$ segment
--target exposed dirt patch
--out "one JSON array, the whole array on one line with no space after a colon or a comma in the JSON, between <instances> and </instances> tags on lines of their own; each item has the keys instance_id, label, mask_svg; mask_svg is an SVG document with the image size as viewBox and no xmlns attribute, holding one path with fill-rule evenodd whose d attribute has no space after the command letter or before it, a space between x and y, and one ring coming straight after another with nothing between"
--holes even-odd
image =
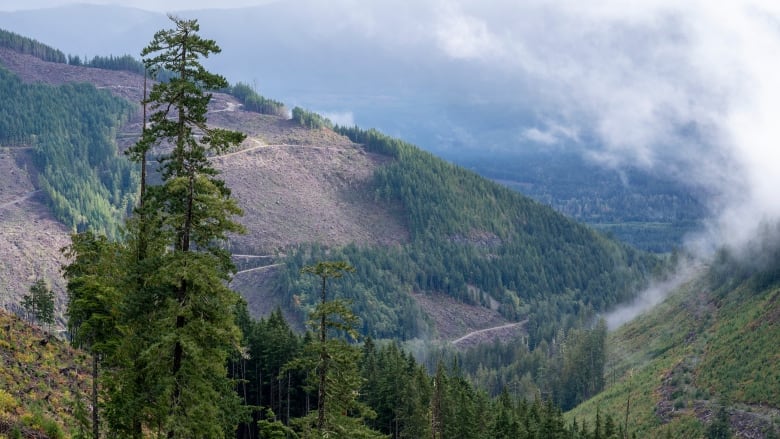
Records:
<instances>
[{"instance_id":1,"label":"exposed dirt patch","mask_svg":"<svg viewBox=\"0 0 780 439\"><path fill-rule=\"evenodd\" d=\"M401 212L393 206L374 201L371 189L373 170L383 161L382 157L367 153L357 145L341 140L341 145L288 145L258 146L240 153L214 158L215 165L223 171L222 175L246 213L240 220L247 228L249 234L232 238L234 248L249 253L268 254L292 244L318 242L328 245L344 245L350 243L393 244L407 241L408 233L401 221Z\"/></svg>"},{"instance_id":2,"label":"exposed dirt patch","mask_svg":"<svg viewBox=\"0 0 780 439\"><path fill-rule=\"evenodd\" d=\"M766 322L771 325L780 324L780 289L775 291L771 298L768 300L767 304L766 313L763 319Z\"/></svg>"},{"instance_id":3,"label":"exposed dirt patch","mask_svg":"<svg viewBox=\"0 0 780 439\"><path fill-rule=\"evenodd\" d=\"M10 71L14 73L26 82L38 82L55 85L70 83L90 83L101 89L105 89L118 96L136 103L140 102L143 92L143 76L128 72L98 69L43 61L30 55L21 54L10 49L0 48L0 62Z\"/></svg>"},{"instance_id":4,"label":"exposed dirt patch","mask_svg":"<svg viewBox=\"0 0 780 439\"><path fill-rule=\"evenodd\" d=\"M0 147L0 175L3 181L0 185L0 205L12 204L14 201L24 197L31 192L35 190L33 183L34 179L32 175L26 170L24 165L20 166L20 163L26 162L27 150L22 148Z\"/></svg>"},{"instance_id":5,"label":"exposed dirt patch","mask_svg":"<svg viewBox=\"0 0 780 439\"><path fill-rule=\"evenodd\" d=\"M488 308L466 304L444 295L433 295L414 293L412 295L425 313L430 316L439 339L453 341L461 339L456 345L460 348L465 348L497 339L503 341L508 341L524 332L523 322L509 322L497 312Z\"/></svg>"},{"instance_id":6,"label":"exposed dirt patch","mask_svg":"<svg viewBox=\"0 0 780 439\"><path fill-rule=\"evenodd\" d=\"M770 430L774 428L774 421L780 414L780 410L762 406L744 406L746 407L730 408L728 411L729 424L734 437L742 439L761 439L765 438ZM697 418L706 425L709 425L715 418L720 407L712 402L699 400L695 402L693 410Z\"/></svg>"},{"instance_id":7,"label":"exposed dirt patch","mask_svg":"<svg viewBox=\"0 0 780 439\"><path fill-rule=\"evenodd\" d=\"M45 278L56 294L57 310L63 310L65 301L64 283L59 269L65 261L59 250L70 242L68 229L51 216L33 182L33 177L20 165L25 163L24 157L18 157L28 152L22 150L6 149L0 155L0 175L12 177L6 178L0 186L0 248L3 254L0 258L0 305L7 309L14 309L36 278Z\"/></svg>"}]
</instances>

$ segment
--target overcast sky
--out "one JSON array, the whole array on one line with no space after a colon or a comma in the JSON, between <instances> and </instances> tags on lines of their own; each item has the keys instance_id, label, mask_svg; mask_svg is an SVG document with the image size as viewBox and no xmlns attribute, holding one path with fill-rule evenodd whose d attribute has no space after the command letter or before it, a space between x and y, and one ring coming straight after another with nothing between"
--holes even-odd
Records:
<instances>
[{"instance_id":1,"label":"overcast sky","mask_svg":"<svg viewBox=\"0 0 780 439\"><path fill-rule=\"evenodd\" d=\"M167 12L179 10L185 10L215 8L237 8L258 5L272 2L277 0L164 0L128 0L124 1L112 0L87 0L83 1L61 0L3 0L0 4L0 10L7 11L37 9L61 6L76 3L107 5L120 5L159 12Z\"/></svg>"},{"instance_id":2,"label":"overcast sky","mask_svg":"<svg viewBox=\"0 0 780 439\"><path fill-rule=\"evenodd\" d=\"M777 0L712 1L708 0L589 1L497 0L278 0L255 15L204 14L201 21L203 33L216 39L225 50L219 57L229 63L235 79L258 80L262 90L273 90L289 101L313 92L335 97L314 110L330 111L346 120L360 120L360 112L402 105L419 107L415 123L427 123L443 139L478 148L498 139L519 144L586 146L586 156L609 167L642 166L709 189L712 194L713 228L723 244L745 242L763 222L780 219L780 4ZM259 0L181 1L140 0L120 2L94 1L159 11L268 4ZM64 0L2 0L1 10L27 9L65 4Z\"/></svg>"}]
</instances>

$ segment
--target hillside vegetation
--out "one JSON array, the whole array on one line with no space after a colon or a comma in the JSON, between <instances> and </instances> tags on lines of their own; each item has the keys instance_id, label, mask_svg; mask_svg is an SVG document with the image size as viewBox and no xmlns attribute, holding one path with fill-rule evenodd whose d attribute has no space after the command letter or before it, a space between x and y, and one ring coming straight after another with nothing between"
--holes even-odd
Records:
<instances>
[{"instance_id":1,"label":"hillside vegetation","mask_svg":"<svg viewBox=\"0 0 780 439\"><path fill-rule=\"evenodd\" d=\"M571 327L618 302L629 299L655 268L659 260L608 239L531 200L400 141L372 131L341 129L338 134L327 128L303 128L315 114L298 109L299 121L288 121L276 116L243 111L240 101L216 92L208 115L215 126L239 130L249 135L241 150L213 159L248 214L244 220L250 233L232 240L234 252L268 255L278 251L287 258L278 273L275 291L290 313L302 321L307 311L306 286L297 280L297 269L325 253L346 258L360 270L345 286L344 295L355 299L354 307L363 318L362 331L373 336L410 338L436 334L437 328L410 293L445 294L465 304L493 309L509 321L527 320L531 346L552 337L559 326ZM112 233L114 220L132 201L135 176L132 166L127 173L116 171L125 158L116 156L116 144L96 140L86 145L105 145L105 150L85 151L94 161L104 156L108 160L82 170L57 167L57 184L49 184L51 204L69 227L101 227ZM136 75L25 58L3 52L4 62L26 81L85 81L132 100L140 99L142 82ZM117 130L115 125L105 125L95 132L108 137L121 135L123 145L140 126L135 119ZM58 148L69 152L70 166L82 166L78 148ZM244 101L256 99L253 91L244 85L233 87ZM59 90L73 85L50 86L18 82L21 88ZM76 88L88 93L102 92L85 85ZM93 169L100 169L101 179L95 182ZM248 288L242 293L268 295ZM73 171L79 177L61 180ZM67 197L69 192L79 195L74 201ZM124 57L113 61L123 66Z\"/></svg>"},{"instance_id":2,"label":"hillside vegetation","mask_svg":"<svg viewBox=\"0 0 780 439\"><path fill-rule=\"evenodd\" d=\"M115 235L118 226L133 204L138 171L118 152L115 140L118 128L128 116L132 108L129 103L87 84L69 84L58 86L42 84L26 84L7 70L0 68L0 92L4 97L0 102L0 144L32 147L34 163L38 171L37 182L55 216L71 229L91 228Z\"/></svg>"},{"instance_id":3,"label":"hillside vegetation","mask_svg":"<svg viewBox=\"0 0 780 439\"><path fill-rule=\"evenodd\" d=\"M75 234L68 255L68 327L74 340L91 352L96 380L94 407L86 408L85 354L6 314L0 314L0 437L82 437L93 422L86 417L102 409L104 424L93 427L111 435L164 434L169 437L286 436L293 430L305 437L611 438L620 437L712 437L715 429L733 430L740 438L777 435L780 395L777 344L780 334L780 251L764 248L768 265L759 270L726 253L655 310L607 337L606 323L597 316L631 297L665 267L664 260L616 242L524 196L377 131L334 127L321 116L296 107L291 121L278 116L284 109L243 85L236 96L203 93L202 87L229 92L226 80L192 65L177 69L182 75L153 85L154 121L133 149L137 158L152 154L162 172L154 176L121 241L116 232L135 202L137 172L119 153L115 138L136 139L132 105L116 96L139 97L138 74L127 84L116 82L128 74L40 60L36 54L15 55L0 76L8 111L0 121L4 143L0 165L20 177L0 190L1 241L24 249L19 205L41 197L70 229L97 229L110 237L91 233ZM387 338L418 343L422 336L452 341L418 359ZM462 350L470 336L500 329L513 340ZM40 84L31 79L62 77L61 72L88 79L79 84ZM170 49L170 33L158 33L145 54ZM267 314L272 300L284 306L266 319L252 320L246 305ZM239 204L246 208L248 234L240 238ZM173 19L179 31L198 31L197 22ZM219 49L212 40L199 48L204 56ZM561 412L595 395L564 418ZM311 332L293 332L308 318ZM230 251L242 269L234 277ZM113 95L97 86L112 81ZM446 319L463 320L445 328L439 325ZM126 59L107 59L108 64L133 63ZM193 117L167 113L175 107ZM242 301L230 285L248 297ZM454 308L434 313L435 306Z\"/></svg>"},{"instance_id":4,"label":"hillside vegetation","mask_svg":"<svg viewBox=\"0 0 780 439\"><path fill-rule=\"evenodd\" d=\"M627 415L629 430L637 433L638 437L704 437L721 412L734 436L742 438L775 437L780 430L780 376L778 346L780 338L780 277L776 268L760 270L739 268L739 262L723 255L713 266L702 270L696 277L676 291L664 302L651 312L625 325L608 337L610 363L607 367L607 389L568 414L570 418L591 420L596 411Z\"/></svg>"},{"instance_id":5,"label":"hillside vegetation","mask_svg":"<svg viewBox=\"0 0 780 439\"><path fill-rule=\"evenodd\" d=\"M12 315L0 310L0 437L51 438L63 438L80 433L84 436L89 429L88 422L90 414L88 405L91 382L86 354L71 348L67 343L36 327L31 326Z\"/></svg>"}]
</instances>

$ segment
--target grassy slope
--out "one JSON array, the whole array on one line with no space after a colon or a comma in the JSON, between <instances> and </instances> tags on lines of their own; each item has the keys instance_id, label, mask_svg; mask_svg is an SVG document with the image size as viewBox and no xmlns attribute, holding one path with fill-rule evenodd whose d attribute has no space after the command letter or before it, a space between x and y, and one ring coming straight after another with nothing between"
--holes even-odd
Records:
<instances>
[{"instance_id":1,"label":"grassy slope","mask_svg":"<svg viewBox=\"0 0 780 439\"><path fill-rule=\"evenodd\" d=\"M674 437L702 437L713 416L723 404L728 408L731 426L737 437L763 437L770 423L780 428L780 349L780 286L756 287L752 279L715 284L705 272L684 285L655 309L615 331L607 342L611 350L612 362L607 371L608 388L596 397L582 404L568 414L569 418L588 419L591 424L597 410L614 415L622 424L625 420L626 404L630 394L629 428L640 437L658 437L669 432Z\"/></svg>"},{"instance_id":2,"label":"grassy slope","mask_svg":"<svg viewBox=\"0 0 780 439\"><path fill-rule=\"evenodd\" d=\"M6 312L0 311L0 437L14 437L17 431L24 437L66 437L78 430L76 419L81 416L89 418L89 400L91 381L86 353L73 349L64 342Z\"/></svg>"}]
</instances>

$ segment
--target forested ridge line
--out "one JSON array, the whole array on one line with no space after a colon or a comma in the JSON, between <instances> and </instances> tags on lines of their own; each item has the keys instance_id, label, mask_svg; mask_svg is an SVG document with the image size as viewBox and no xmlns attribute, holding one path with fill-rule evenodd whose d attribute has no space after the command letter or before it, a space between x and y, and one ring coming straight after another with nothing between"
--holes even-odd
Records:
<instances>
[{"instance_id":1,"label":"forested ridge line","mask_svg":"<svg viewBox=\"0 0 780 439\"><path fill-rule=\"evenodd\" d=\"M2 29L0 29L0 47L4 47L22 53L34 56L42 60L51 62L66 63L66 56L62 51L53 48L36 40Z\"/></svg>"}]
</instances>

